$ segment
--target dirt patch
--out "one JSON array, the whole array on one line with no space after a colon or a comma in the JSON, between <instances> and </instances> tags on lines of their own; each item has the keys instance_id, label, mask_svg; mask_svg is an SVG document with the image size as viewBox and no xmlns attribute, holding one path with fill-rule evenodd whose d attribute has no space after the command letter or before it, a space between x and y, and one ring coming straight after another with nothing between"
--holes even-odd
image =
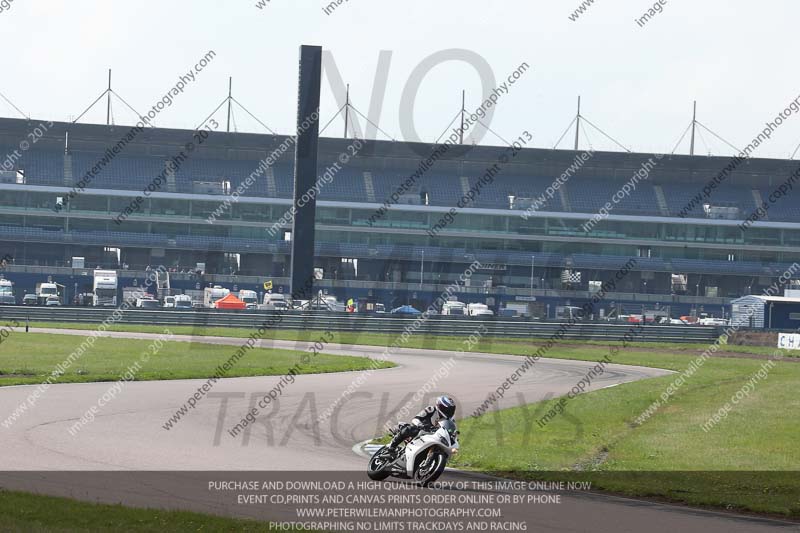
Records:
<instances>
[{"instance_id":1,"label":"dirt patch","mask_svg":"<svg viewBox=\"0 0 800 533\"><path fill-rule=\"evenodd\" d=\"M609 447L603 446L599 452L586 461L573 465L572 471L589 471L596 470L604 463L605 463L610 453Z\"/></svg>"},{"instance_id":2,"label":"dirt patch","mask_svg":"<svg viewBox=\"0 0 800 533\"><path fill-rule=\"evenodd\" d=\"M733 345L744 346L776 347L778 342L778 332L748 331L736 331L729 337L728 342Z\"/></svg>"}]
</instances>

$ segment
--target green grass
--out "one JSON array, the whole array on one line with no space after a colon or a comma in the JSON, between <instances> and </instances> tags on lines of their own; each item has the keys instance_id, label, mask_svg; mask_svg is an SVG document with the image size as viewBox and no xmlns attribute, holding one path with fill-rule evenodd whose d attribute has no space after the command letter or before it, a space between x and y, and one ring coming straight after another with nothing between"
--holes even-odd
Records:
<instances>
[{"instance_id":1,"label":"green grass","mask_svg":"<svg viewBox=\"0 0 800 533\"><path fill-rule=\"evenodd\" d=\"M150 350L153 340L98 338L93 347L84 352L56 382L63 383L80 382L116 381L137 361L142 361L142 354L151 355L148 362L141 362L141 369L134 374L136 381L205 378L213 376L217 367L225 362L239 349L239 345L218 345L168 341L155 353ZM6 339L0 348L0 386L42 383L84 340L84 336L17 332ZM298 364L297 373L306 374L351 371L369 369L373 362L364 357L338 356L279 349L256 348L246 352L225 376L232 377L282 375ZM376 362L379 369L396 366L389 362ZM305 364L300 358L308 355Z\"/></svg>"},{"instance_id":2,"label":"green grass","mask_svg":"<svg viewBox=\"0 0 800 533\"><path fill-rule=\"evenodd\" d=\"M147 509L137 509L114 505L87 503L69 499L16 492L0 491L0 514L2 522L0 530L16 532L105 532L109 531L142 532L229 532L233 531L250 532L265 532L280 531L270 527L268 523L261 523L250 520L241 520L181 511L170 511Z\"/></svg>"},{"instance_id":3,"label":"green grass","mask_svg":"<svg viewBox=\"0 0 800 533\"><path fill-rule=\"evenodd\" d=\"M539 342L543 344L547 339L496 338L491 339L485 338L472 351L521 355L530 354L532 346ZM398 335L363 332L342 332L334 331L331 342L349 345L388 346L398 339ZM429 336L412 335L403 347L445 350L459 350L465 347L463 337ZM254 329L193 326L172 326L168 326L175 334L188 335L246 338ZM664 350L673 353L700 353L709 345L689 343L683 344L648 342L632 342L627 345L632 349L637 347L649 350ZM323 331L315 330L293 330L279 329L266 331L265 339L272 339L294 341L313 341L318 340ZM32 322L30 327L91 330L96 329L96 324L61 322ZM122 324L117 323L109 326L108 331L161 333L164 327L157 326ZM725 345L724 351L744 354L771 355L777 348L749 346ZM557 346L566 348L605 347L615 344L609 341L591 341L563 340L557 342ZM785 357L800 357L800 352L782 351Z\"/></svg>"},{"instance_id":4,"label":"green grass","mask_svg":"<svg viewBox=\"0 0 800 533\"><path fill-rule=\"evenodd\" d=\"M582 395L568 401L565 412L541 427L537 423L554 404L556 400L487 414L461 421L463 448L453 466L492 472L513 472L515 476L534 479L546 472L581 472L576 478L594 480L594 487L636 496L657 496L696 505L707 505L800 517L800 428L795 414L800 412L800 364L781 361L747 398L738 404L726 418L707 433L700 427L756 373L765 361L745 359L709 359L693 377L689 378L668 403L640 426L634 421L675 380L675 375L631 383ZM628 352L620 354L615 362L684 370L692 358L684 355ZM585 349L582 354L587 359L599 359L603 354L599 350ZM576 354L554 350L552 356L571 357ZM648 472L653 474L637 476L630 472ZM793 470L792 476L778 473Z\"/></svg>"}]
</instances>

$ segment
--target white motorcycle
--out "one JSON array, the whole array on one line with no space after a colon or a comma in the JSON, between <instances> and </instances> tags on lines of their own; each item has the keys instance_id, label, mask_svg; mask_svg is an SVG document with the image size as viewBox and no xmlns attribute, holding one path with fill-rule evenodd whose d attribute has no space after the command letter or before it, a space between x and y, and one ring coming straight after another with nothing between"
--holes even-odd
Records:
<instances>
[{"instance_id":1,"label":"white motorcycle","mask_svg":"<svg viewBox=\"0 0 800 533\"><path fill-rule=\"evenodd\" d=\"M393 449L388 446L383 446L373 455L368 464L367 472L369 477L374 480L383 480L390 476L407 479L413 479L422 486L426 486L436 480L443 472L450 457L459 450L458 433L455 423L449 419L438 422L439 428L434 432L420 432L414 439L408 439Z\"/></svg>"}]
</instances>

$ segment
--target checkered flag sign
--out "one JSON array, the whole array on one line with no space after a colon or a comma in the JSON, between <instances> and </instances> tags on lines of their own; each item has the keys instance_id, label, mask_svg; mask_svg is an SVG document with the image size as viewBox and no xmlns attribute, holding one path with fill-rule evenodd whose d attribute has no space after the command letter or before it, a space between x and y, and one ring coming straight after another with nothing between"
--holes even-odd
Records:
<instances>
[{"instance_id":1,"label":"checkered flag sign","mask_svg":"<svg viewBox=\"0 0 800 533\"><path fill-rule=\"evenodd\" d=\"M581 284L581 272L577 271L567 270L563 270L561 278L563 283L577 284Z\"/></svg>"}]
</instances>

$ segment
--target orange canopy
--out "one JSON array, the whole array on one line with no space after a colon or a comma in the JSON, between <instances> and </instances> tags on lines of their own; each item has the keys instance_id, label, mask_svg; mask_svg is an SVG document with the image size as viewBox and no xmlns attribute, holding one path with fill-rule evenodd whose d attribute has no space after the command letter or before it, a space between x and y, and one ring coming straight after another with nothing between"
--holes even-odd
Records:
<instances>
[{"instance_id":1,"label":"orange canopy","mask_svg":"<svg viewBox=\"0 0 800 533\"><path fill-rule=\"evenodd\" d=\"M222 298L215 303L215 307L219 309L246 309L246 304L241 300L237 297L232 294L228 294L228 295Z\"/></svg>"}]
</instances>

